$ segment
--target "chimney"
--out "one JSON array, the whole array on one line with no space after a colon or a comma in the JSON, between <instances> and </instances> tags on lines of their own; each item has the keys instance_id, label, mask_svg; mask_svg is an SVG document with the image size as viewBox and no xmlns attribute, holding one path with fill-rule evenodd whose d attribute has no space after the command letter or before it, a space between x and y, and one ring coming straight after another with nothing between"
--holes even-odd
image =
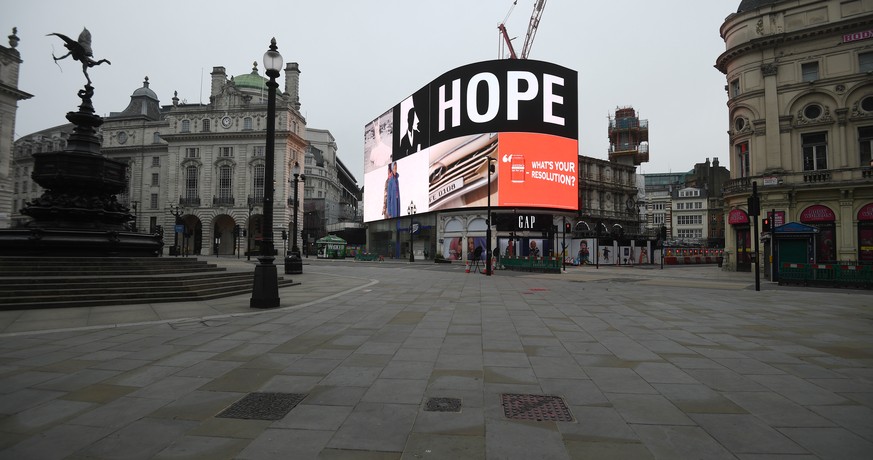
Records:
<instances>
[{"instance_id":1,"label":"chimney","mask_svg":"<svg viewBox=\"0 0 873 460\"><path fill-rule=\"evenodd\" d=\"M717 157L715 157L713 158L713 162L712 164L713 168L718 168L719 166L719 161Z\"/></svg>"},{"instance_id":2,"label":"chimney","mask_svg":"<svg viewBox=\"0 0 873 460\"><path fill-rule=\"evenodd\" d=\"M293 107L297 110L299 110L301 105L299 98L299 80L300 72L298 63L294 62L286 63L285 73L286 71L285 82L285 92L288 96L293 104Z\"/></svg>"},{"instance_id":3,"label":"chimney","mask_svg":"<svg viewBox=\"0 0 873 460\"><path fill-rule=\"evenodd\" d=\"M213 71L211 73L211 88L210 99L218 95L223 87L226 83L226 73L225 68L221 66L216 66L218 67L213 67Z\"/></svg>"}]
</instances>

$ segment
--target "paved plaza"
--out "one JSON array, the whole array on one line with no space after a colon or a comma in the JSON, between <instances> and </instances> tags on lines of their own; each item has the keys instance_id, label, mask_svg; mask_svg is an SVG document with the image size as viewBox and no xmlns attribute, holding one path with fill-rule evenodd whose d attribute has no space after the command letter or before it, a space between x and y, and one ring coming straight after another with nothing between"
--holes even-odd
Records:
<instances>
[{"instance_id":1,"label":"paved plaza","mask_svg":"<svg viewBox=\"0 0 873 460\"><path fill-rule=\"evenodd\" d=\"M304 273L292 277L301 284L280 289L280 309L252 312L248 295L203 302L0 312L0 459L224 459L647 459L873 459L873 293L866 291L778 287L764 280L756 292L753 274L724 272L714 266L666 267L570 267L562 275L497 271L491 278L450 264L305 260ZM210 258L234 270L251 270L246 261Z\"/></svg>"}]
</instances>

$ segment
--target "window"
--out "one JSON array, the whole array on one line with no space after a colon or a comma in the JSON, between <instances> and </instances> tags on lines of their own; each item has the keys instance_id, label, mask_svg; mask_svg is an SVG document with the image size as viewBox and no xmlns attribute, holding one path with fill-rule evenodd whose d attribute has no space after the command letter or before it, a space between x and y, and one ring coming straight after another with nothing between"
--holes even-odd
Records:
<instances>
[{"instance_id":1,"label":"window","mask_svg":"<svg viewBox=\"0 0 873 460\"><path fill-rule=\"evenodd\" d=\"M210 119L204 119L202 122L202 131L205 132L209 132L211 127L211 123Z\"/></svg>"},{"instance_id":2,"label":"window","mask_svg":"<svg viewBox=\"0 0 873 460\"><path fill-rule=\"evenodd\" d=\"M150 196L149 209L158 209L158 194L153 192Z\"/></svg>"},{"instance_id":3,"label":"window","mask_svg":"<svg viewBox=\"0 0 873 460\"><path fill-rule=\"evenodd\" d=\"M827 169L827 133L821 132L819 133L810 133L801 135L802 141L803 167L803 171L823 170Z\"/></svg>"},{"instance_id":4,"label":"window","mask_svg":"<svg viewBox=\"0 0 873 460\"><path fill-rule=\"evenodd\" d=\"M663 213L656 213L654 214L653 215L653 224L657 225L661 225L664 224L665 220L665 214Z\"/></svg>"},{"instance_id":5,"label":"window","mask_svg":"<svg viewBox=\"0 0 873 460\"><path fill-rule=\"evenodd\" d=\"M265 146L254 146L253 149L253 156L259 157L263 157L265 154Z\"/></svg>"},{"instance_id":6,"label":"window","mask_svg":"<svg viewBox=\"0 0 873 460\"><path fill-rule=\"evenodd\" d=\"M199 156L199 148L186 148L185 151L185 158L198 158Z\"/></svg>"},{"instance_id":7,"label":"window","mask_svg":"<svg viewBox=\"0 0 873 460\"><path fill-rule=\"evenodd\" d=\"M153 135L153 143L160 143L161 141L161 137L159 132L154 132Z\"/></svg>"},{"instance_id":8,"label":"window","mask_svg":"<svg viewBox=\"0 0 873 460\"><path fill-rule=\"evenodd\" d=\"M182 120L181 125L181 132L186 133L190 132L190 121L188 120Z\"/></svg>"},{"instance_id":9,"label":"window","mask_svg":"<svg viewBox=\"0 0 873 460\"><path fill-rule=\"evenodd\" d=\"M225 202L232 197L232 168L226 165L219 168L219 173L218 196L220 201L224 203Z\"/></svg>"},{"instance_id":10,"label":"window","mask_svg":"<svg viewBox=\"0 0 873 460\"><path fill-rule=\"evenodd\" d=\"M873 126L864 127L858 128L860 163L861 166L873 166Z\"/></svg>"},{"instance_id":11,"label":"window","mask_svg":"<svg viewBox=\"0 0 873 460\"><path fill-rule=\"evenodd\" d=\"M233 147L220 147L219 149L219 153L220 157L233 157Z\"/></svg>"},{"instance_id":12,"label":"window","mask_svg":"<svg viewBox=\"0 0 873 460\"><path fill-rule=\"evenodd\" d=\"M265 178L265 167L262 163L254 167L253 176L253 193L255 201L259 201L263 199L264 194Z\"/></svg>"},{"instance_id":13,"label":"window","mask_svg":"<svg viewBox=\"0 0 873 460\"><path fill-rule=\"evenodd\" d=\"M802 81L807 82L813 82L819 79L819 66L818 62L809 62L801 64Z\"/></svg>"},{"instance_id":14,"label":"window","mask_svg":"<svg viewBox=\"0 0 873 460\"><path fill-rule=\"evenodd\" d=\"M735 79L730 82L730 97L735 97L739 96L740 92L740 84L739 79Z\"/></svg>"},{"instance_id":15,"label":"window","mask_svg":"<svg viewBox=\"0 0 873 460\"><path fill-rule=\"evenodd\" d=\"M676 210L683 210L685 207L685 203L679 202L677 203L676 204Z\"/></svg>"},{"instance_id":16,"label":"window","mask_svg":"<svg viewBox=\"0 0 873 460\"><path fill-rule=\"evenodd\" d=\"M154 187L158 187L159 185L159 173L152 173L151 178L151 186Z\"/></svg>"},{"instance_id":17,"label":"window","mask_svg":"<svg viewBox=\"0 0 873 460\"><path fill-rule=\"evenodd\" d=\"M864 112L873 112L873 96L869 96L862 99L860 104L861 108Z\"/></svg>"},{"instance_id":18,"label":"window","mask_svg":"<svg viewBox=\"0 0 873 460\"><path fill-rule=\"evenodd\" d=\"M748 177L751 175L750 168L750 163L749 146L748 142L743 142L735 146L737 162L739 169L739 177Z\"/></svg>"},{"instance_id":19,"label":"window","mask_svg":"<svg viewBox=\"0 0 873 460\"><path fill-rule=\"evenodd\" d=\"M198 196L198 168L195 166L189 166L186 168L185 185L185 197L190 200L195 200Z\"/></svg>"},{"instance_id":20,"label":"window","mask_svg":"<svg viewBox=\"0 0 873 460\"><path fill-rule=\"evenodd\" d=\"M677 217L677 223L680 225L698 225L702 224L702 215L681 215Z\"/></svg>"},{"instance_id":21,"label":"window","mask_svg":"<svg viewBox=\"0 0 873 460\"><path fill-rule=\"evenodd\" d=\"M149 225L150 231L151 233L155 233L157 229L157 217L153 216L149 218Z\"/></svg>"},{"instance_id":22,"label":"window","mask_svg":"<svg viewBox=\"0 0 873 460\"><path fill-rule=\"evenodd\" d=\"M702 229L677 229L677 236L681 239L685 239L702 238L703 232L702 234Z\"/></svg>"},{"instance_id":23,"label":"window","mask_svg":"<svg viewBox=\"0 0 873 460\"><path fill-rule=\"evenodd\" d=\"M250 117L245 117L243 120L243 129L246 130L252 130L253 128L252 118Z\"/></svg>"},{"instance_id":24,"label":"window","mask_svg":"<svg viewBox=\"0 0 873 460\"><path fill-rule=\"evenodd\" d=\"M160 157L158 156L154 156L156 157L152 157L152 162L151 166L154 167L160 167Z\"/></svg>"},{"instance_id":25,"label":"window","mask_svg":"<svg viewBox=\"0 0 873 460\"><path fill-rule=\"evenodd\" d=\"M804 108L803 113L804 117L809 120L813 120L817 119L822 115L823 111L820 105L816 104L810 104Z\"/></svg>"},{"instance_id":26,"label":"window","mask_svg":"<svg viewBox=\"0 0 873 460\"><path fill-rule=\"evenodd\" d=\"M863 53L859 53L858 57L859 67L859 72L869 72L873 71L873 52L867 52Z\"/></svg>"}]
</instances>

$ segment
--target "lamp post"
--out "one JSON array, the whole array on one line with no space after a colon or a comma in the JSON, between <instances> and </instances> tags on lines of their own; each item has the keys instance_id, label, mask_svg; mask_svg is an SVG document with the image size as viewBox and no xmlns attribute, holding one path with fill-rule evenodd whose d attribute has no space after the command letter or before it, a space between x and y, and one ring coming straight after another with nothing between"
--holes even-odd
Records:
<instances>
[{"instance_id":1,"label":"lamp post","mask_svg":"<svg viewBox=\"0 0 873 460\"><path fill-rule=\"evenodd\" d=\"M300 256L300 250L297 244L298 232L298 208L299 204L298 197L299 188L298 181L305 182L305 175L300 173L300 168L299 163L295 161L292 172L293 172L293 182L294 192L293 211L294 215L293 222L293 242L291 250L299 260Z\"/></svg>"},{"instance_id":2,"label":"lamp post","mask_svg":"<svg viewBox=\"0 0 873 460\"><path fill-rule=\"evenodd\" d=\"M265 83L268 88L267 103L267 113L265 165L263 226L264 232L263 249L258 258L259 262L255 267L252 296L250 300L250 308L274 308L279 306L277 271L276 267L273 263L274 259L272 239L273 229L274 164L275 136L275 120L276 112L275 99L278 86L276 79L280 74L283 62L281 54L277 50L276 41L274 37L269 47L263 58L264 67L269 80Z\"/></svg>"},{"instance_id":3,"label":"lamp post","mask_svg":"<svg viewBox=\"0 0 873 460\"><path fill-rule=\"evenodd\" d=\"M178 228L181 222L181 217L182 213L178 205L170 204L169 206L171 215L173 215L175 219L174 224L174 238L173 255L177 256L179 255L178 238L179 229Z\"/></svg>"},{"instance_id":4,"label":"lamp post","mask_svg":"<svg viewBox=\"0 0 873 460\"><path fill-rule=\"evenodd\" d=\"M413 242L414 232L414 224L413 220L414 220L412 216L416 213L416 207L412 201L407 210L410 217L410 225L409 230L410 234L409 249L409 262L414 262Z\"/></svg>"},{"instance_id":5,"label":"lamp post","mask_svg":"<svg viewBox=\"0 0 873 460\"><path fill-rule=\"evenodd\" d=\"M134 218L133 232L136 233L138 232L138 207L139 201L132 201L132 207L134 211L134 215L135 219Z\"/></svg>"},{"instance_id":6,"label":"lamp post","mask_svg":"<svg viewBox=\"0 0 873 460\"><path fill-rule=\"evenodd\" d=\"M486 231L486 275L491 277L492 273L491 257L492 251L492 233L491 228L492 224L491 213L491 175L494 170L494 166L492 162L496 160L490 156L486 158L488 162L487 181L487 208Z\"/></svg>"},{"instance_id":7,"label":"lamp post","mask_svg":"<svg viewBox=\"0 0 873 460\"><path fill-rule=\"evenodd\" d=\"M247 240L247 247L246 245L247 253L247 261L250 261L251 253L251 217L254 207L254 203L253 198L249 198L248 207L248 218L246 224L247 229L243 230Z\"/></svg>"}]
</instances>

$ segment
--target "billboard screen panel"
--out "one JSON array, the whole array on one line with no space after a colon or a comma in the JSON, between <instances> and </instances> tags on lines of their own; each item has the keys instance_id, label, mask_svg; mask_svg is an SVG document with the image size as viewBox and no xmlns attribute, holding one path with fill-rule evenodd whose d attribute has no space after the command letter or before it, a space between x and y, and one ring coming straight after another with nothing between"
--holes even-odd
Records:
<instances>
[{"instance_id":1,"label":"billboard screen panel","mask_svg":"<svg viewBox=\"0 0 873 460\"><path fill-rule=\"evenodd\" d=\"M366 222L431 211L486 205L488 197L488 162L492 161L496 167L491 176L491 206L534 207L575 209L577 205L578 101L577 75L575 71L546 62L526 60L498 60L471 64L447 72L365 125L364 218Z\"/></svg>"}]
</instances>

